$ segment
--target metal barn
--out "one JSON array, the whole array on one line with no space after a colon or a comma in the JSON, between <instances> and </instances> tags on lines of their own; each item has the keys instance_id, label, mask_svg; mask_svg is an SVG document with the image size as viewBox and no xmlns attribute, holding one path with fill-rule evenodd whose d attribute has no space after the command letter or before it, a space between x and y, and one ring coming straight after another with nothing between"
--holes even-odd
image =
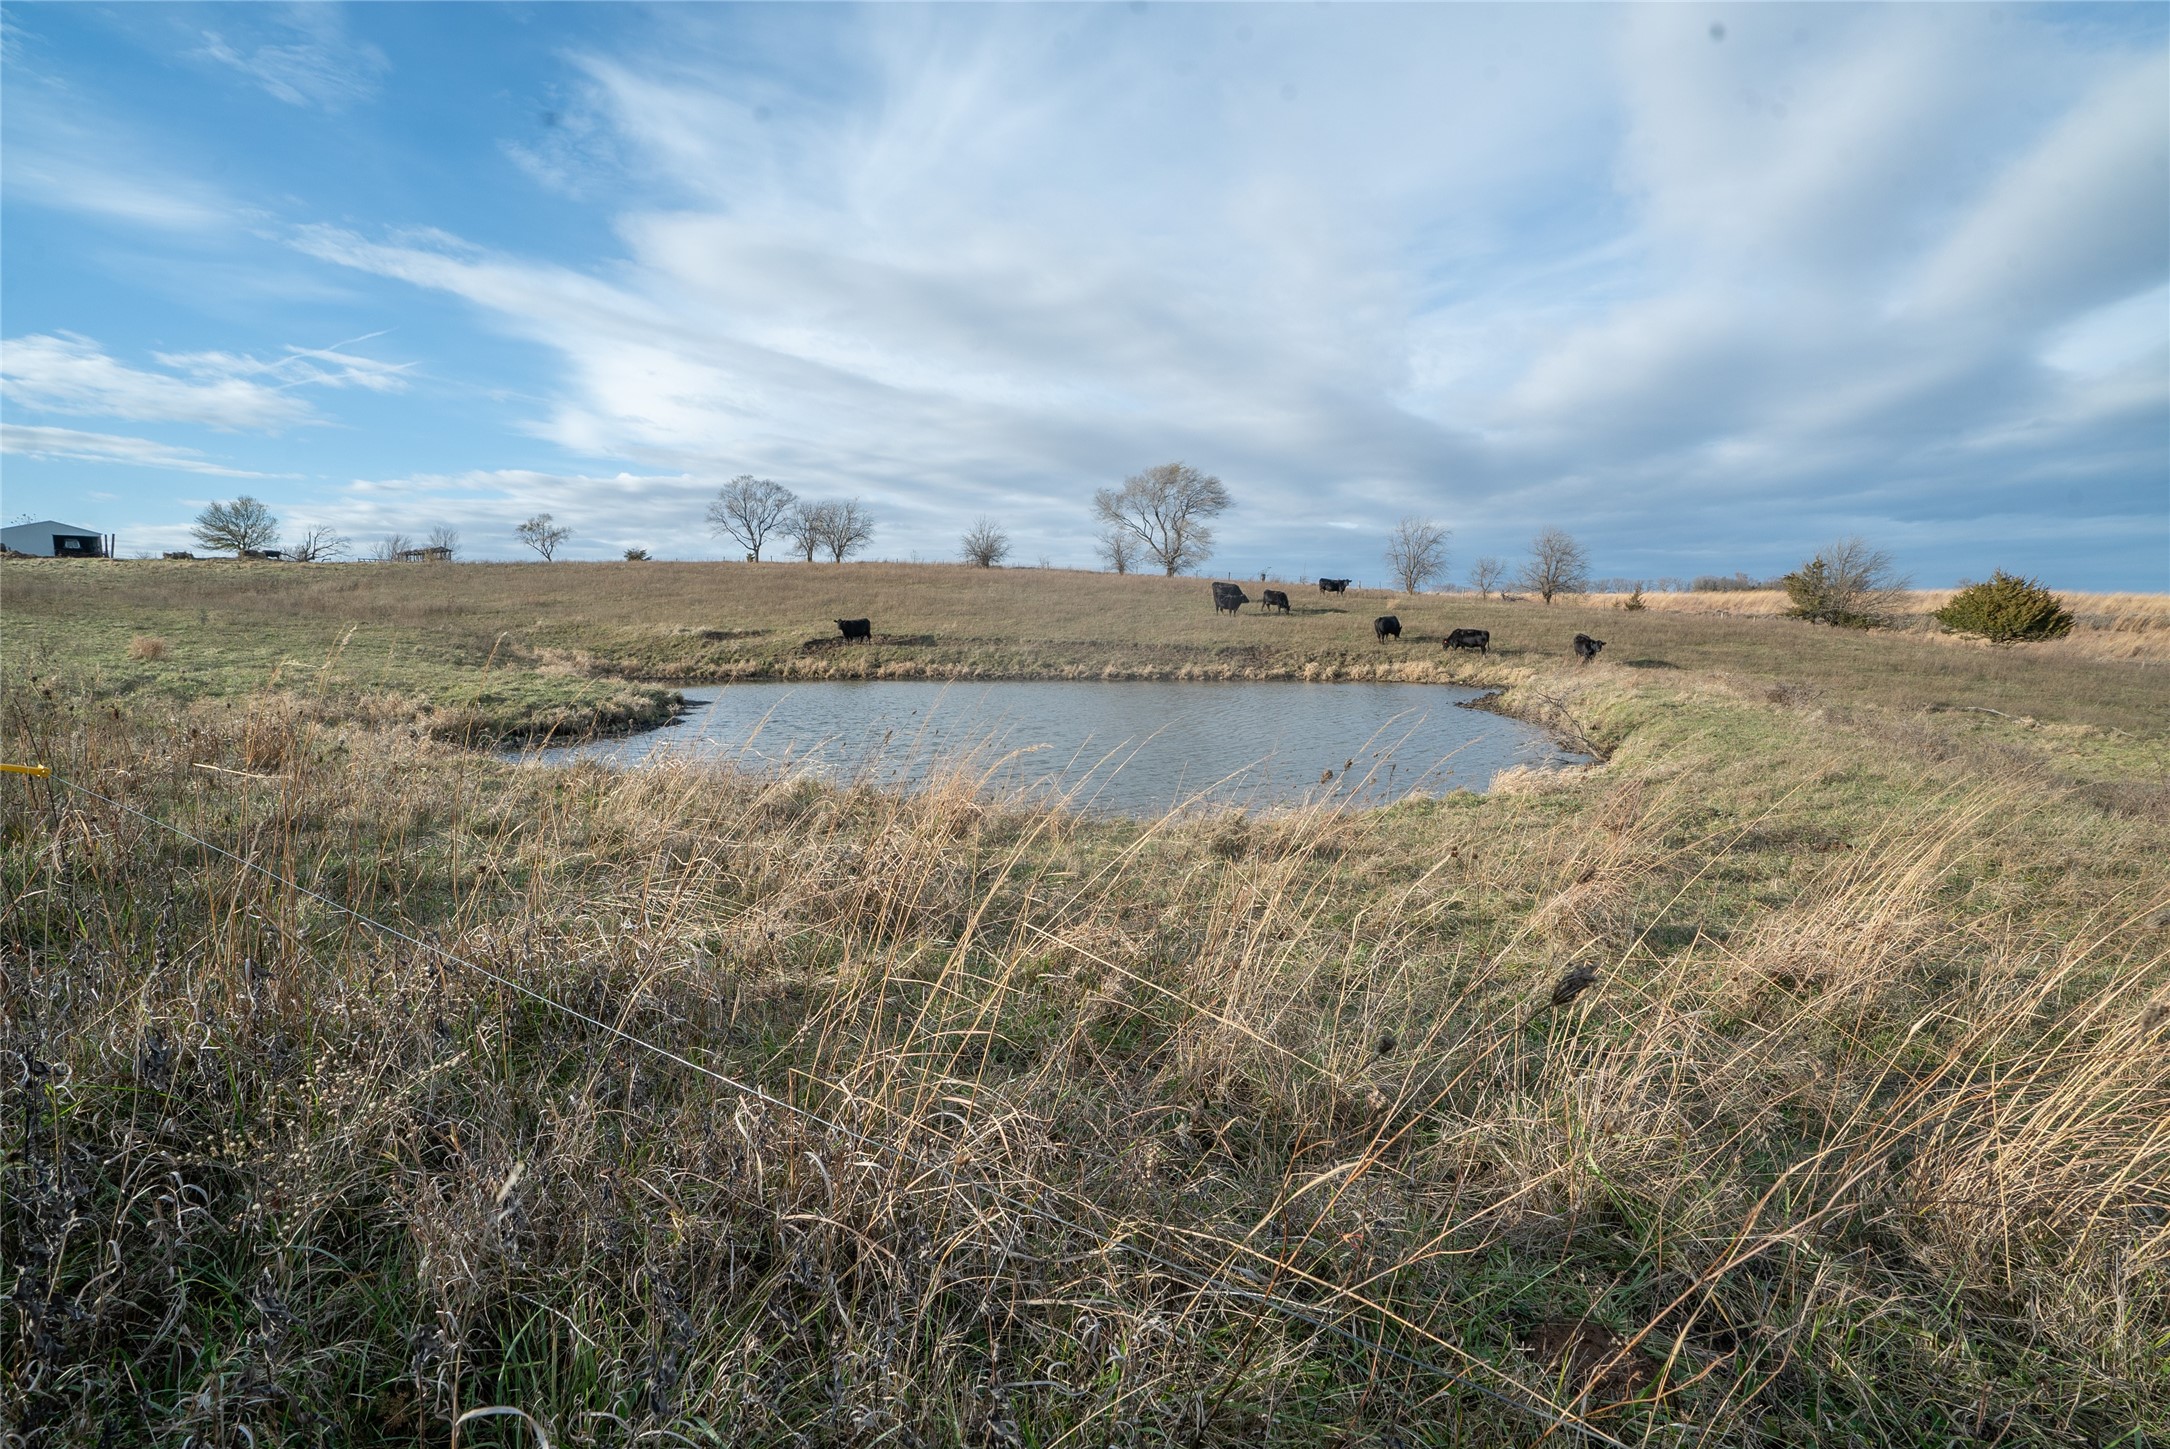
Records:
<instances>
[{"instance_id":1,"label":"metal barn","mask_svg":"<svg viewBox=\"0 0 2170 1449\"><path fill-rule=\"evenodd\" d=\"M51 520L10 525L0 530L0 545L15 553L44 557L97 558L111 556L111 536Z\"/></svg>"}]
</instances>

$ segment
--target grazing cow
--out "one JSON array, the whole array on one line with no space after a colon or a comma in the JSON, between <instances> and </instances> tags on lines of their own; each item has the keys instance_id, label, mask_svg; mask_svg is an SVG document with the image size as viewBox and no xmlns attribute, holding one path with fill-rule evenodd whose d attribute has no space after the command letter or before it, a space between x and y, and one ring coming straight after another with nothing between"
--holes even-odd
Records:
<instances>
[{"instance_id":1,"label":"grazing cow","mask_svg":"<svg viewBox=\"0 0 2170 1449\"><path fill-rule=\"evenodd\" d=\"M1455 628L1442 640L1443 649L1465 649L1474 648L1488 655L1489 631L1484 629Z\"/></svg>"},{"instance_id":2,"label":"grazing cow","mask_svg":"<svg viewBox=\"0 0 2170 1449\"><path fill-rule=\"evenodd\" d=\"M1238 584L1223 582L1214 582L1212 586L1214 605L1217 612L1226 611L1232 615L1236 613L1243 604L1250 602L1249 597Z\"/></svg>"},{"instance_id":3,"label":"grazing cow","mask_svg":"<svg viewBox=\"0 0 2170 1449\"><path fill-rule=\"evenodd\" d=\"M870 620L866 618L857 619L838 619L834 621L838 626L845 642L856 640L871 642L871 629Z\"/></svg>"},{"instance_id":4,"label":"grazing cow","mask_svg":"<svg viewBox=\"0 0 2170 1449\"><path fill-rule=\"evenodd\" d=\"M1390 636L1398 640L1401 634L1401 625L1397 616L1387 615L1374 618L1373 625L1376 643L1383 643Z\"/></svg>"},{"instance_id":5,"label":"grazing cow","mask_svg":"<svg viewBox=\"0 0 2170 1449\"><path fill-rule=\"evenodd\" d=\"M1351 583L1350 579L1332 579L1321 577L1318 581L1319 590L1323 594L1344 594Z\"/></svg>"},{"instance_id":6,"label":"grazing cow","mask_svg":"<svg viewBox=\"0 0 2170 1449\"><path fill-rule=\"evenodd\" d=\"M1265 610L1278 609L1285 613L1292 612L1287 593L1281 590L1268 589L1263 591L1262 605Z\"/></svg>"},{"instance_id":7,"label":"grazing cow","mask_svg":"<svg viewBox=\"0 0 2170 1449\"><path fill-rule=\"evenodd\" d=\"M1604 641L1595 639L1585 634L1579 633L1574 636L1573 646L1580 662L1586 664L1595 658L1598 653L1604 646Z\"/></svg>"}]
</instances>

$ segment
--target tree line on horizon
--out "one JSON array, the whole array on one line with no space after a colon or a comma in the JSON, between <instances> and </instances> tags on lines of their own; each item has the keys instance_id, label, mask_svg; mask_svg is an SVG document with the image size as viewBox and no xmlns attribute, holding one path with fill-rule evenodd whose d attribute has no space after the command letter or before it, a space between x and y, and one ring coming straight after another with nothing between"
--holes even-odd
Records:
<instances>
[{"instance_id":1,"label":"tree line on horizon","mask_svg":"<svg viewBox=\"0 0 2170 1449\"><path fill-rule=\"evenodd\" d=\"M1096 555L1114 573L1127 574L1148 563L1173 578L1210 558L1215 537L1211 522L1233 504L1224 482L1184 462L1153 466L1093 495ZM871 542L876 523L860 499L806 500L776 481L741 474L722 487L705 511L711 534L740 543L748 562L760 562L763 547L780 538L803 561L845 562ZM1858 537L1839 539L1778 580L1756 581L1746 574L1695 577L1690 587L1697 592L1782 587L1791 617L1843 627L1870 628L1891 624L1912 581L1899 574L1889 553ZM1997 570L1983 583L1962 582L1960 593L1935 616L1948 627L2001 642L2058 637L2071 629L2074 617L2037 581ZM214 501L199 514L191 531L200 544L242 557L273 556L308 562L349 557L352 541L327 525L311 525L288 547L279 551L279 522L265 503L245 494L230 502ZM1563 529L1547 526L1532 538L1527 557L1512 571L1497 555L1480 556L1469 567L1466 587L1487 599L1511 583L1548 604L1592 589L1586 547ZM1410 514L1391 526L1382 560L1400 592L1414 595L1447 578L1452 530L1430 519ZM437 525L421 545L397 530L386 535L366 556L375 561L451 561L459 551L459 533L448 525ZM996 568L1011 554L1011 541L998 523L983 514L961 537L960 558L971 567ZM573 531L542 511L515 527L520 541L548 563ZM1604 580L1630 594L1622 607L1639 611L1646 585L1642 580ZM646 548L626 548L626 560L647 560Z\"/></svg>"}]
</instances>

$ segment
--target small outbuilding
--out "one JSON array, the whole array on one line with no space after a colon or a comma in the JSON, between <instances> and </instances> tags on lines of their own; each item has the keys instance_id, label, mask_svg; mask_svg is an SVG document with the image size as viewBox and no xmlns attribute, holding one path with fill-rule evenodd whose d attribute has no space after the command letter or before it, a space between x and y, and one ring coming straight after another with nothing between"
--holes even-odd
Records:
<instances>
[{"instance_id":1,"label":"small outbuilding","mask_svg":"<svg viewBox=\"0 0 2170 1449\"><path fill-rule=\"evenodd\" d=\"M112 536L50 520L8 526L0 530L0 545L13 553L42 557L97 558L111 556Z\"/></svg>"}]
</instances>

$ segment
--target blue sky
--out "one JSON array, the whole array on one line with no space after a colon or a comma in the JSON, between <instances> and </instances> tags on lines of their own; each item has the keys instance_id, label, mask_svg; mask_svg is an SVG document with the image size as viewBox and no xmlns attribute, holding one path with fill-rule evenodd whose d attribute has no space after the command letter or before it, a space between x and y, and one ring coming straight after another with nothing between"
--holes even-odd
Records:
<instances>
[{"instance_id":1,"label":"blue sky","mask_svg":"<svg viewBox=\"0 0 2170 1449\"><path fill-rule=\"evenodd\" d=\"M1451 524L1454 575L1483 553L1517 558L1540 526L1569 527L1605 576L1781 571L1848 532L1885 546L1926 586L2014 569L2072 588L2170 589L2170 50L2163 6L1089 6L71 5L6 5L0 231L5 511L118 532L124 552L181 546L205 501L252 492L294 529L322 522L369 543L450 524L473 556L517 557L513 525L540 510L576 530L561 557L731 557L701 522L706 498L741 472L868 504L878 557L945 559L981 514L1008 527L1020 562L1090 565L1090 493L1171 458L1217 473L1232 492L1213 572L1378 577L1385 528L1408 513Z\"/></svg>"}]
</instances>

